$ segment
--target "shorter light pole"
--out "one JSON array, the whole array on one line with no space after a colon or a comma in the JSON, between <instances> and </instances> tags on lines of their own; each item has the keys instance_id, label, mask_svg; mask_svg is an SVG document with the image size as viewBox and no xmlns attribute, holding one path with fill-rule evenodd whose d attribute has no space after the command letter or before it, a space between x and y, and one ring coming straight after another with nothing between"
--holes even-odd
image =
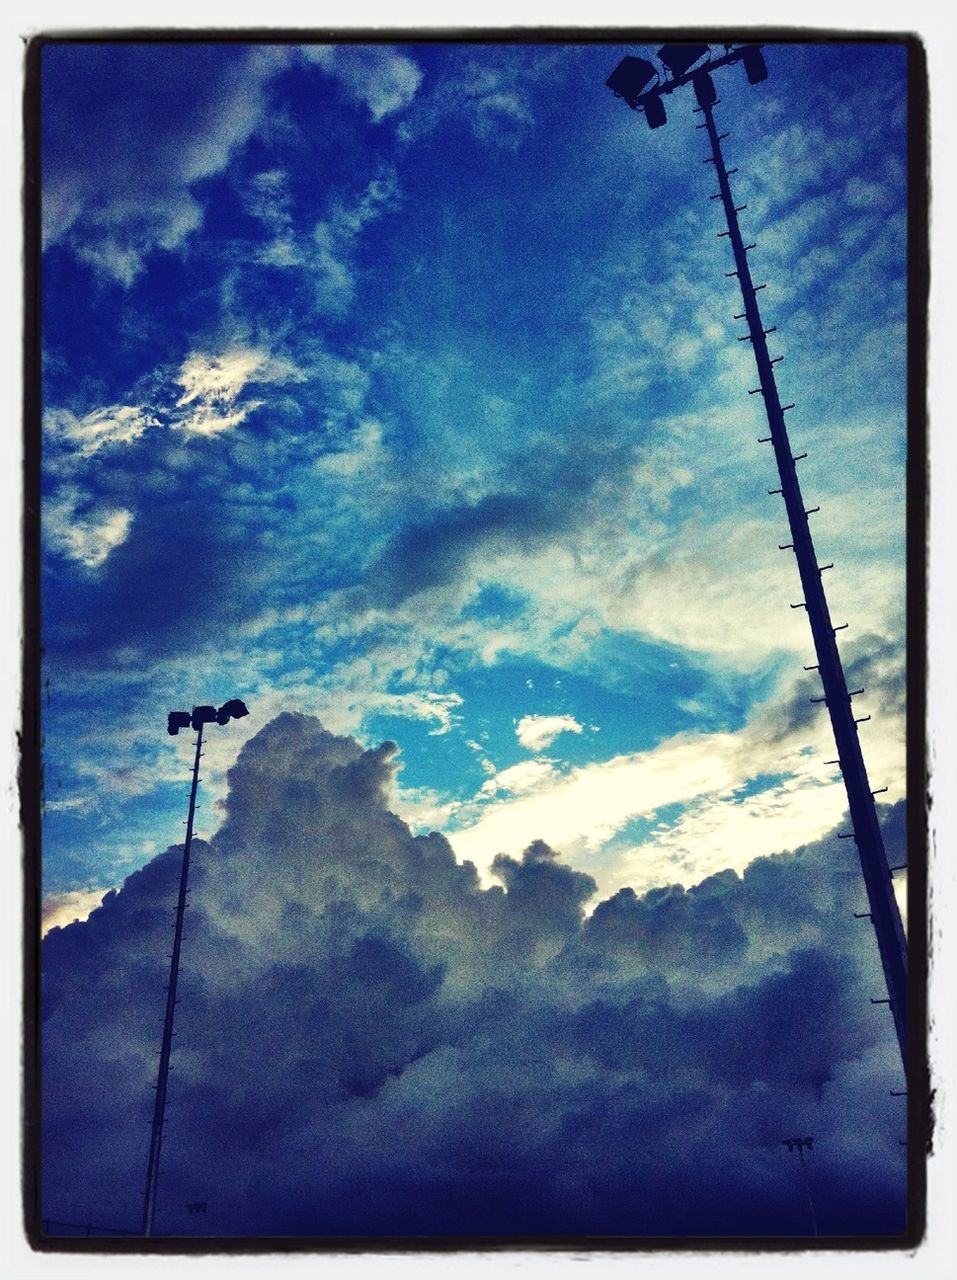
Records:
<instances>
[{"instance_id":1,"label":"shorter light pole","mask_svg":"<svg viewBox=\"0 0 957 1280\"><path fill-rule=\"evenodd\" d=\"M155 1210L164 1122L180 956L187 892L190 851L192 841L204 725L210 723L227 724L231 718L242 718L249 712L242 700L232 699L218 709L210 705L195 706L192 712L175 711L168 714L168 733L175 737L181 728L193 727L197 732L197 737L181 871L162 1040L161 1045L144 1196L142 1236L151 1236Z\"/></svg>"},{"instance_id":2,"label":"shorter light pole","mask_svg":"<svg viewBox=\"0 0 957 1280\"><path fill-rule=\"evenodd\" d=\"M804 1158L804 1150L813 1150L813 1137L796 1137L781 1140L791 1154L796 1148L799 1158L802 1181L808 1203L809 1211L814 1236L819 1236L811 1191Z\"/></svg>"}]
</instances>

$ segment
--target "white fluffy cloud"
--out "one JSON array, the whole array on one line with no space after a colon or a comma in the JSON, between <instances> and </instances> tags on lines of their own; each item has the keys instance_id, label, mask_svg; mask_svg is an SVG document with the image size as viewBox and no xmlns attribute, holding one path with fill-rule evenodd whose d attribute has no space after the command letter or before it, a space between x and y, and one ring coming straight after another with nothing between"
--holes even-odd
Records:
<instances>
[{"instance_id":1,"label":"white fluffy cloud","mask_svg":"<svg viewBox=\"0 0 957 1280\"><path fill-rule=\"evenodd\" d=\"M538 751L548 747L562 732L582 733L584 727L570 715L525 715L516 726L516 735L523 746L532 751Z\"/></svg>"}]
</instances>

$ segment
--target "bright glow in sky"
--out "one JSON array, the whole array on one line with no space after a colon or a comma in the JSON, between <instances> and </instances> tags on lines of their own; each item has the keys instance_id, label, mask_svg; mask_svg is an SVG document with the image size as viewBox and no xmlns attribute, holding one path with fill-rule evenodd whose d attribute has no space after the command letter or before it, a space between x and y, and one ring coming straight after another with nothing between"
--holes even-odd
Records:
<instances>
[{"instance_id":1,"label":"bright glow in sky","mask_svg":"<svg viewBox=\"0 0 957 1280\"><path fill-rule=\"evenodd\" d=\"M737 343L739 300L691 99L669 101L669 127L653 133L603 87L626 45L329 47L50 45L44 52L44 883L52 908L77 914L182 834L189 747L164 733L167 710L242 696L250 718L209 734L198 832L216 830L226 771L243 743L282 710L303 710L370 746L391 737L401 748L394 808L417 830L439 829L487 877L494 858L541 837L608 891L684 883L820 838L845 806L817 688L800 590L768 448L747 343ZM738 68L723 73L718 113L737 198L781 365L777 366L806 496L834 614L851 687L864 686L862 740L873 784L890 804L904 796L905 52L890 45L770 46L768 81L751 89Z\"/></svg>"}]
</instances>

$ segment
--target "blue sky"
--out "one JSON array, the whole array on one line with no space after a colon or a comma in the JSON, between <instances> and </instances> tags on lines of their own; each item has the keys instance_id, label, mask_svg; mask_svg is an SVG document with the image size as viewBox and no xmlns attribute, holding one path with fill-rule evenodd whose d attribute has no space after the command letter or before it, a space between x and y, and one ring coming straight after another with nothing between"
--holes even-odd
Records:
<instances>
[{"instance_id":1,"label":"blue sky","mask_svg":"<svg viewBox=\"0 0 957 1280\"><path fill-rule=\"evenodd\" d=\"M683 883L821 838L845 808L815 682L801 668L813 660L792 557L776 550L787 534L749 368L727 250L690 101L671 101L669 127L653 133L603 86L627 46L135 46L49 45L43 62L44 886L53 920L70 920L181 836L189 747L164 733L167 710L242 696L251 716L209 736L198 831L210 837L222 819L227 770L244 743L283 710L301 710L370 747L391 738L400 748L391 806L416 831L441 830L490 883L493 860L543 837L605 894ZM780 46L768 49L769 80L753 89L736 68L722 74L718 115L759 278L766 324L778 326L779 376L808 500L836 621L849 621L842 650L853 687L866 684L862 738L872 781L890 804L904 796L905 128L903 50L881 45Z\"/></svg>"}]
</instances>

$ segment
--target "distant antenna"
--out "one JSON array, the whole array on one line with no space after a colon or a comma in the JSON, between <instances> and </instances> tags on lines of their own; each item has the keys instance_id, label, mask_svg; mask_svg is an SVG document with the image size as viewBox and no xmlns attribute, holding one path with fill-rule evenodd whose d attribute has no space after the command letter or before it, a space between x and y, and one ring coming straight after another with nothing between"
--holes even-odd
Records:
<instances>
[{"instance_id":1,"label":"distant antenna","mask_svg":"<svg viewBox=\"0 0 957 1280\"><path fill-rule=\"evenodd\" d=\"M187 891L190 852L192 840L204 724L215 722L223 726L232 718L240 718L249 714L245 705L240 699L232 699L218 709L210 705L195 706L191 713L180 711L169 712L167 732L175 737L180 729L191 727L197 731L196 746L180 880L164 1022L148 1159L142 1225L142 1236L151 1236L155 1211L164 1122L180 956Z\"/></svg>"},{"instance_id":2,"label":"distant antenna","mask_svg":"<svg viewBox=\"0 0 957 1280\"><path fill-rule=\"evenodd\" d=\"M702 163L714 165L719 190L709 198L722 201L727 229L717 234L730 240L735 269L724 274L738 279L744 310L733 318L747 322L747 331L738 340L751 343L760 384L748 394L761 394L771 434L761 439L772 443L781 486L768 492L783 496L792 541L780 548L795 553L804 599L791 608L806 608L827 708L835 740L856 844L876 936L905 1075L907 1071L907 944L858 734L858 725L871 717L855 717L851 699L862 690L848 690L835 635L848 624L833 626L821 577L831 565L818 565L808 519L820 508L805 508L795 464L805 455L793 456L783 415L795 405L781 403L773 367L781 357L770 358L766 338L776 327L764 328L757 298L765 284L754 285L747 256L754 243L744 244L737 215L747 206L736 206L728 179L737 169L726 169L720 142L729 134L717 132L712 108L719 101L711 73L724 66L741 63L752 86L768 77L760 45L727 46L725 55L712 59L709 46L682 42L659 49L657 57L674 75L663 82L651 62L626 56L609 78L606 85L632 108L643 111L650 129L665 125L664 96L691 82L704 122L695 127L706 130L711 150Z\"/></svg>"}]
</instances>

